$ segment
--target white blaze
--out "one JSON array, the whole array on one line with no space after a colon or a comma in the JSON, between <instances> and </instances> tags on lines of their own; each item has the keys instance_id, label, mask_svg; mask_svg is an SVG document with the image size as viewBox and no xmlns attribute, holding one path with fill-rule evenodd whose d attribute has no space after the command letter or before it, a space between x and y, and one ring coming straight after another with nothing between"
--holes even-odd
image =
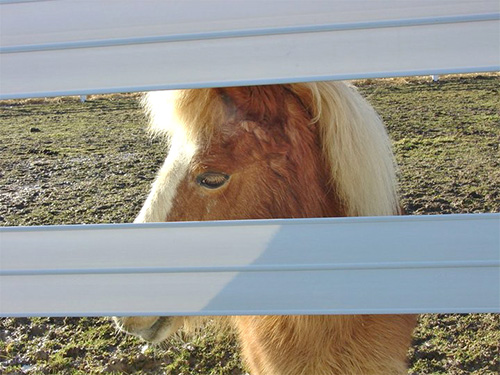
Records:
<instances>
[{"instance_id":1,"label":"white blaze","mask_svg":"<svg viewBox=\"0 0 500 375\"><path fill-rule=\"evenodd\" d=\"M190 162L195 152L196 148L193 143L187 142L182 136L178 135L176 139L172 139L171 146L168 155L157 176L152 186L151 191L138 216L134 221L135 223L156 222L164 222L172 207L173 201L177 192L177 188L185 176L188 170Z\"/></svg>"},{"instance_id":2,"label":"white blaze","mask_svg":"<svg viewBox=\"0 0 500 375\"><path fill-rule=\"evenodd\" d=\"M169 153L154 182L150 193L139 214L135 220L134 223L155 222L164 222L171 210L178 186L186 175L192 158L196 151L196 147L193 141L189 139L182 122L178 116L176 105L178 91L158 91L146 93L142 103L147 114L150 120L150 132L158 136L165 136L169 139L170 147Z\"/></svg>"}]
</instances>

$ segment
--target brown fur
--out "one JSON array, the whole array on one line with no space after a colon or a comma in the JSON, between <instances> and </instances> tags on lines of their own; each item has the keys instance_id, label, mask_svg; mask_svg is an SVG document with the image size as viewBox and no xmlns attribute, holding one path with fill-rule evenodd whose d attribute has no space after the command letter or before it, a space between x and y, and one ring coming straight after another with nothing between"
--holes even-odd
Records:
<instances>
[{"instance_id":1,"label":"brown fur","mask_svg":"<svg viewBox=\"0 0 500 375\"><path fill-rule=\"evenodd\" d=\"M215 119L220 126L210 134L209 143L204 140L195 158L189 175L182 181L174 204L166 220L174 221L286 218L342 216L345 215L335 195L331 194L329 185L324 182L328 180L329 173L322 159L321 147L316 130L306 112L292 94L280 91L271 86L258 89L268 95L260 95L257 89L226 89L222 91L227 107L224 113L230 116L226 118ZM195 176L207 171L224 172L232 177L227 185L216 191L203 190L196 184ZM233 100L228 104L229 97ZM264 100L258 100L262 96Z\"/></svg>"},{"instance_id":2,"label":"brown fur","mask_svg":"<svg viewBox=\"0 0 500 375\"><path fill-rule=\"evenodd\" d=\"M371 136L384 128L363 128L363 116L379 121L371 108L345 86L333 84L265 86L181 91L177 96L175 111L186 139L196 140L196 149L186 174L179 183L175 197L163 221L323 217L397 213L397 206L394 202L392 152L385 146L384 133L379 143L372 143ZM415 315L365 315L361 316L243 316L230 319L238 334L244 357L252 375L402 374L406 372L406 356L415 322ZM196 182L196 177L205 172L222 172L231 177L223 187L214 190L204 189ZM124 330L140 335L142 331L150 335L151 318L142 324L139 317L117 319ZM374 169L379 163L373 160L373 153L386 154L386 175ZM366 186L359 186L364 175L357 168L369 171L373 176L366 176ZM171 326L178 326L182 321L189 322L191 318L172 318ZM356 159L353 164L347 156L342 156L344 151ZM356 122L357 129L351 130L348 121ZM385 202L370 205L371 198L377 199ZM383 186L393 190L384 196ZM357 176L350 179L346 177L349 172ZM328 117L333 124L322 124ZM350 171L343 162L353 166ZM140 220L147 221L147 213ZM332 146L328 141L336 138Z\"/></svg>"},{"instance_id":3,"label":"brown fur","mask_svg":"<svg viewBox=\"0 0 500 375\"><path fill-rule=\"evenodd\" d=\"M380 374L406 374L406 356L415 322L415 317L411 315L366 315L364 316L264 316L235 317L233 321L238 330L243 353L253 375L283 375Z\"/></svg>"}]
</instances>

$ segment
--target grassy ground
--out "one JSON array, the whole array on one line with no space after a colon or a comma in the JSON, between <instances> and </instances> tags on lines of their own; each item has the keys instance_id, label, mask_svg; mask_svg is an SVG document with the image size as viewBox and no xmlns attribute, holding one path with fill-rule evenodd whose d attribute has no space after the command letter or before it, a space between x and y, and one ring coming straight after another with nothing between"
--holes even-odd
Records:
<instances>
[{"instance_id":1,"label":"grassy ground","mask_svg":"<svg viewBox=\"0 0 500 375\"><path fill-rule=\"evenodd\" d=\"M0 101L0 225L37 225L118 222L130 222L139 210L155 173L167 153L165 146L148 138L144 131L145 122L134 95L93 97L83 104L75 98L28 101ZM500 212L500 74L483 76L445 77L438 84L425 79L370 81L358 82L360 88L382 115L390 131L400 167L402 199L407 214L426 214L492 212ZM139 340L118 334L106 318L8 318L0 320L0 374L96 374L105 373L128 374L243 374L233 338L208 328L195 338L177 337L160 347L149 347ZM414 343L409 354L412 374L499 374L500 317L495 314L452 315L423 315L414 336Z\"/></svg>"}]
</instances>

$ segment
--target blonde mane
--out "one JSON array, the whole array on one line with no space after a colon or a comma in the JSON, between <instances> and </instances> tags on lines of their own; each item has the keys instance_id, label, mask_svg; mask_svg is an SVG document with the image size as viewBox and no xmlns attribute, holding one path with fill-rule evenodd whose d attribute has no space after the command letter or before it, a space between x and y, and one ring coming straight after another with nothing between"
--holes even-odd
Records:
<instances>
[{"instance_id":1,"label":"blonde mane","mask_svg":"<svg viewBox=\"0 0 500 375\"><path fill-rule=\"evenodd\" d=\"M376 216L397 214L399 211L394 157L391 148L391 144L381 120L373 108L353 87L341 82L312 82L283 85L283 88L292 92L298 97L312 116L312 122L318 126L325 159L329 164L331 172L331 183L345 207L348 216ZM198 89L196 90L162 91L148 93L144 98L143 104L150 119L150 128L153 134L168 136L173 144L177 138L195 145L200 139L209 137L224 118L223 100L216 89Z\"/></svg>"},{"instance_id":2,"label":"blonde mane","mask_svg":"<svg viewBox=\"0 0 500 375\"><path fill-rule=\"evenodd\" d=\"M389 137L379 116L367 101L358 93L356 89L341 82L298 83L297 88L306 87L312 94L313 111L320 130L324 153L331 167L332 182L337 185L337 191L341 198L346 204L348 216L380 216L397 214L399 210L396 176L396 166Z\"/></svg>"}]
</instances>

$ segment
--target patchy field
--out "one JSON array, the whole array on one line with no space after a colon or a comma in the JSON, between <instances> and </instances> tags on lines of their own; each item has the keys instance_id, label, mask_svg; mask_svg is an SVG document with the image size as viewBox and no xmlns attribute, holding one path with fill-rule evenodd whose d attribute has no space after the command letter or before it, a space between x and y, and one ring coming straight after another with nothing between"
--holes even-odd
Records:
<instances>
[{"instance_id":1,"label":"patchy field","mask_svg":"<svg viewBox=\"0 0 500 375\"><path fill-rule=\"evenodd\" d=\"M135 95L94 96L84 104L76 98L0 102L0 225L35 225L131 222L145 199L151 182L167 151L165 145L149 139L144 132L145 121ZM407 214L426 214L500 212L500 74L444 78L437 84L423 79L368 81L357 82L360 89L378 110L388 126L400 166L402 201ZM106 318L36 318L0 319L0 373L9 374L230 374L244 374L235 350L236 344L230 335L219 334L208 328L195 338L177 337L161 347L149 347L138 340L117 333ZM416 331L410 357L412 374L499 374L500 317L496 314L466 315L422 315Z\"/></svg>"}]
</instances>

